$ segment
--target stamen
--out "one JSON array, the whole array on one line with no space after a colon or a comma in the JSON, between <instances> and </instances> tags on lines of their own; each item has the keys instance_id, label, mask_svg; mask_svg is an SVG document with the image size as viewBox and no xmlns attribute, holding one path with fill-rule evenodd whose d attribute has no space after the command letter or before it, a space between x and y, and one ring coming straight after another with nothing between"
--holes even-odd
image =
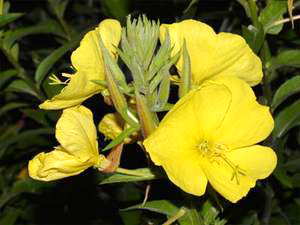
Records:
<instances>
[{"instance_id":1,"label":"stamen","mask_svg":"<svg viewBox=\"0 0 300 225\"><path fill-rule=\"evenodd\" d=\"M219 160L216 159L222 159L233 171L232 175L231 180L235 179L238 185L240 184L239 180L239 176L241 175L246 176L246 170L243 169L239 167L240 166L235 164L223 153L229 151L226 145L219 143L217 143L213 145L209 145L208 141L202 141L198 147L202 156L207 158L212 162L217 162L219 165Z\"/></svg>"},{"instance_id":2,"label":"stamen","mask_svg":"<svg viewBox=\"0 0 300 225\"><path fill-rule=\"evenodd\" d=\"M61 81L56 75L52 74L49 78L49 80L53 81L48 83L51 85L62 85L60 84L66 85L69 81L70 79L65 80L67 81ZM65 74L63 74L64 77L69 77L67 78L71 77L68 75L68 76Z\"/></svg>"}]
</instances>

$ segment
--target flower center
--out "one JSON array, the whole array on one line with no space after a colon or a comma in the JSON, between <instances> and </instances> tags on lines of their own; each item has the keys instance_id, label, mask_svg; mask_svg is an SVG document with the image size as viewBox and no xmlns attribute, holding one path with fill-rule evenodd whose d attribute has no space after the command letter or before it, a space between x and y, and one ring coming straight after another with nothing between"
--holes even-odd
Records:
<instances>
[{"instance_id":1,"label":"flower center","mask_svg":"<svg viewBox=\"0 0 300 225\"><path fill-rule=\"evenodd\" d=\"M246 170L243 169L238 166L240 165L235 164L226 156L226 152L230 151L229 150L227 146L223 144L219 143L211 143L205 140L206 141L202 141L198 146L199 151L200 149L200 154L204 157L208 159L211 163L215 162L219 164L220 164L220 160L221 160L231 168L233 172L232 175L231 180L235 179L238 185L240 183L239 178L241 175L246 176Z\"/></svg>"}]
</instances>

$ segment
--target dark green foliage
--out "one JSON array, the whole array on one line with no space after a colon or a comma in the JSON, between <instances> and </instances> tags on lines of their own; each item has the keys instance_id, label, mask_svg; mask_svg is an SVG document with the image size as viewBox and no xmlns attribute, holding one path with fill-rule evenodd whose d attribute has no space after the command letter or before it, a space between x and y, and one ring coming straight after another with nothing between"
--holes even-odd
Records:
<instances>
[{"instance_id":1,"label":"dark green foliage","mask_svg":"<svg viewBox=\"0 0 300 225\"><path fill-rule=\"evenodd\" d=\"M54 0L42 1L12 0L0 5L0 179L0 225L59 224L123 224L127 225L150 224L161 224L168 218L184 210L185 214L176 223L182 225L194 224L209 225L237 224L242 225L293 225L300 224L300 96L300 24L296 19L294 30L290 23L277 23L280 19L287 18L287 0L221 0L217 1L207 0L152 0ZM120 20L123 25L129 13L134 17L144 13L151 19L159 19L161 23L170 23L184 19L193 18L208 23L217 31L238 33L242 35L255 53L261 57L265 76L263 83L256 88L258 99L271 107L275 120L275 130L266 142L277 152L278 165L273 175L266 180L260 181L247 197L236 204L230 204L210 190L204 197L193 197L183 193L162 176L147 168L138 170L147 177L139 178L116 174L112 175L98 175L96 171L89 170L78 176L65 179L61 181L47 183L34 181L28 177L26 170L28 161L38 152L50 150L58 144L54 137L54 127L60 112L39 110L38 105L44 100L51 97L61 90L62 86L50 86L48 78L52 73L58 75L62 72L71 72L70 54L78 45L83 35L98 24L103 19L108 17ZM136 145L128 145L122 157L126 158L125 167L143 168L148 166L140 148ZM152 179L148 202L142 204L148 181ZM299 14L300 1L294 0L294 15ZM85 103L91 106L95 107L92 99ZM100 116L104 115L107 109L101 109ZM165 80L164 85L169 86L169 80ZM169 93L158 93L165 96ZM101 119L97 116L96 123Z\"/></svg>"}]
</instances>

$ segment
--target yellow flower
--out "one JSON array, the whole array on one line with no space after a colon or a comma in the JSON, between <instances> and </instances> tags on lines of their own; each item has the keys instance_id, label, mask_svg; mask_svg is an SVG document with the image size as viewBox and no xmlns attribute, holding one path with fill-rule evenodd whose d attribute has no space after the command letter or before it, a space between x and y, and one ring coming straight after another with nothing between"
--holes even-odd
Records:
<instances>
[{"instance_id":1,"label":"yellow flower","mask_svg":"<svg viewBox=\"0 0 300 225\"><path fill-rule=\"evenodd\" d=\"M211 184L213 188L231 202L236 202L246 195L250 189L255 186L256 180L268 177L275 168L277 160L276 155L271 148L255 144L266 138L272 130L274 123L268 107L258 104L252 90L246 82L233 77L220 77L213 80L206 81L199 87L192 90L177 102L175 106L169 111L155 131L144 141L144 145L154 163L164 168L170 180L186 192L199 196L205 193L207 182Z\"/></svg>"},{"instance_id":2,"label":"yellow flower","mask_svg":"<svg viewBox=\"0 0 300 225\"><path fill-rule=\"evenodd\" d=\"M77 106L63 110L62 115L58 121L56 127L56 137L60 145L50 152L46 153L43 152L35 156L29 163L29 175L34 179L46 181L55 180L70 176L76 175L82 172L86 169L92 166L101 167L105 167L109 164L103 155L99 155L98 150L98 145L96 132L96 128L93 122L93 115L90 110L83 106Z\"/></svg>"},{"instance_id":3,"label":"yellow flower","mask_svg":"<svg viewBox=\"0 0 300 225\"><path fill-rule=\"evenodd\" d=\"M114 139L123 132L123 130L129 126L122 118L117 112L113 113L109 113L104 116L100 122L99 121L98 128L99 132L103 133L107 139ZM136 132L135 134L125 138L124 141L125 144L128 144L132 142L134 137L135 139L137 136Z\"/></svg>"},{"instance_id":4,"label":"yellow flower","mask_svg":"<svg viewBox=\"0 0 300 225\"><path fill-rule=\"evenodd\" d=\"M105 69L99 42L100 34L104 44L114 58L116 58L116 46L118 46L121 36L121 28L120 24L117 20L107 19L102 21L96 29L87 33L82 40L79 47L72 53L71 58L72 64L77 72L73 75L68 75L70 80L66 87L57 95L41 104L39 107L43 109L60 109L78 105L95 94L99 93L104 88L92 82L92 80L105 80Z\"/></svg>"},{"instance_id":5,"label":"yellow flower","mask_svg":"<svg viewBox=\"0 0 300 225\"><path fill-rule=\"evenodd\" d=\"M241 79L245 80L249 85L253 86L257 84L261 81L263 75L261 61L252 51L241 36L229 33L223 33L216 34L212 28L206 24L195 20L185 20L181 22L170 24L162 24L161 27L160 38L162 42L165 38L166 32L168 29L172 46L174 46L172 53L174 55L181 49L185 40L191 62L192 82L193 85L199 85L205 80L214 78L222 75L239 77ZM181 56L176 65L179 74L180 76L183 68L183 60Z\"/></svg>"}]
</instances>

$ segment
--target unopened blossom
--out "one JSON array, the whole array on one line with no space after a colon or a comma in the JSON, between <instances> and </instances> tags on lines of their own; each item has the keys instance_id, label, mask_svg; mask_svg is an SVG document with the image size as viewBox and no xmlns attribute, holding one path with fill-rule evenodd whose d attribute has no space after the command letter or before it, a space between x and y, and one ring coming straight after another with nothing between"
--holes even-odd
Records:
<instances>
[{"instance_id":1,"label":"unopened blossom","mask_svg":"<svg viewBox=\"0 0 300 225\"><path fill-rule=\"evenodd\" d=\"M101 22L98 27L93 30L88 32L81 41L79 47L71 54L71 62L76 71L74 75L68 74L63 76L69 77L69 81L59 94L53 97L53 98L42 103L39 107L43 109L61 109L77 105L94 95L102 91L105 88L91 81L96 80L105 80L105 69L100 46L100 38L101 38L105 46L111 54L113 58L117 57L116 51L121 37L121 25L117 20L107 19Z\"/></svg>"},{"instance_id":2,"label":"unopened blossom","mask_svg":"<svg viewBox=\"0 0 300 225\"><path fill-rule=\"evenodd\" d=\"M199 87L192 90L180 99L166 115L157 128L143 143L152 160L155 164L164 168L170 180L184 191L197 196L204 195L208 181L214 189L231 202L236 202L246 195L255 184L258 179L263 179L269 176L275 168L277 160L275 152L271 148L256 144L267 138L273 129L274 123L268 107L259 104L251 88L245 81L232 77L225 76L203 82Z\"/></svg>"}]
</instances>

